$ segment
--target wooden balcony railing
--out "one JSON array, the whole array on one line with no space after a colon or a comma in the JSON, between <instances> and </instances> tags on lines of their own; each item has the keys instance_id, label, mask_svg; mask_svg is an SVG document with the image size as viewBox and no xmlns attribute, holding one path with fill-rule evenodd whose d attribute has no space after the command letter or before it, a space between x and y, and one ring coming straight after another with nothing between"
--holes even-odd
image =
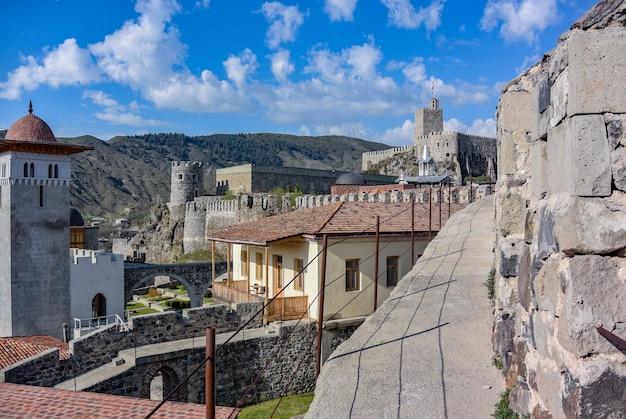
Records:
<instances>
[{"instance_id":1,"label":"wooden balcony railing","mask_svg":"<svg viewBox=\"0 0 626 419\"><path fill-rule=\"evenodd\" d=\"M302 315L308 311L308 296L296 296L292 297L280 297L271 302L268 307L265 321L268 322L279 320L288 320L299 319Z\"/></svg>"},{"instance_id":2,"label":"wooden balcony railing","mask_svg":"<svg viewBox=\"0 0 626 419\"><path fill-rule=\"evenodd\" d=\"M259 301L264 301L264 298L254 294L249 293L247 289L247 281L243 280L244 281L233 281L233 288L229 287L226 282L220 283L219 281L212 284L213 297L220 300L232 303L237 303Z\"/></svg>"}]
</instances>

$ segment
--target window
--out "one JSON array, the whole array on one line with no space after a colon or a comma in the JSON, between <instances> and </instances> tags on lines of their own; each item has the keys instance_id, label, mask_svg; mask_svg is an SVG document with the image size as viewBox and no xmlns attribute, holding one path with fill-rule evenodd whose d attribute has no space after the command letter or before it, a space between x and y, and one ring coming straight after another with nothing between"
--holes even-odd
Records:
<instances>
[{"instance_id":1,"label":"window","mask_svg":"<svg viewBox=\"0 0 626 419\"><path fill-rule=\"evenodd\" d=\"M6 172L7 164L5 163L4 162L1 166L1 170L0 177L5 178L6 176Z\"/></svg>"},{"instance_id":2,"label":"window","mask_svg":"<svg viewBox=\"0 0 626 419\"><path fill-rule=\"evenodd\" d=\"M295 258L294 261L294 272L296 276L297 274L294 284L294 288L297 290L303 290L304 288L304 273L303 271L304 267L304 263L303 259Z\"/></svg>"},{"instance_id":3,"label":"window","mask_svg":"<svg viewBox=\"0 0 626 419\"><path fill-rule=\"evenodd\" d=\"M56 163L54 166L54 178L58 178L59 176L59 171L58 166Z\"/></svg>"},{"instance_id":4,"label":"window","mask_svg":"<svg viewBox=\"0 0 626 419\"><path fill-rule=\"evenodd\" d=\"M178 180L183 180L183 174L178 174Z\"/></svg>"},{"instance_id":5,"label":"window","mask_svg":"<svg viewBox=\"0 0 626 419\"><path fill-rule=\"evenodd\" d=\"M30 169L29 174L30 172L30 177L35 177L35 170L34 163L30 163Z\"/></svg>"},{"instance_id":6,"label":"window","mask_svg":"<svg viewBox=\"0 0 626 419\"><path fill-rule=\"evenodd\" d=\"M40 185L39 188L39 207L44 207L44 189L43 185Z\"/></svg>"},{"instance_id":7,"label":"window","mask_svg":"<svg viewBox=\"0 0 626 419\"><path fill-rule=\"evenodd\" d=\"M245 278L249 277L248 276L248 254L246 250L241 250L241 276Z\"/></svg>"},{"instance_id":8,"label":"window","mask_svg":"<svg viewBox=\"0 0 626 419\"><path fill-rule=\"evenodd\" d=\"M263 278L263 254L260 252L256 252L255 257L256 278L258 280L262 280Z\"/></svg>"},{"instance_id":9,"label":"window","mask_svg":"<svg viewBox=\"0 0 626 419\"><path fill-rule=\"evenodd\" d=\"M391 256L387 258L387 268L386 272L387 278L387 285L388 287L392 286L396 286L398 282L398 266L399 256Z\"/></svg>"},{"instance_id":10,"label":"window","mask_svg":"<svg viewBox=\"0 0 626 419\"><path fill-rule=\"evenodd\" d=\"M28 177L28 163L24 163L23 177Z\"/></svg>"},{"instance_id":11,"label":"window","mask_svg":"<svg viewBox=\"0 0 626 419\"><path fill-rule=\"evenodd\" d=\"M359 259L347 259L346 262L346 291L350 291L359 290L360 286L359 281Z\"/></svg>"},{"instance_id":12,"label":"window","mask_svg":"<svg viewBox=\"0 0 626 419\"><path fill-rule=\"evenodd\" d=\"M53 168L52 164L49 164L48 169L48 178L52 178L53 176Z\"/></svg>"}]
</instances>

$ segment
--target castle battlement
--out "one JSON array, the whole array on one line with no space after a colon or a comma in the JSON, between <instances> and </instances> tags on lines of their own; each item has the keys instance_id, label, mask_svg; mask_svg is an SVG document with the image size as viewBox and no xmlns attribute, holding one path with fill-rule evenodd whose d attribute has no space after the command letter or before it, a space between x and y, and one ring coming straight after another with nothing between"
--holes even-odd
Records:
<instances>
[{"instance_id":1,"label":"castle battlement","mask_svg":"<svg viewBox=\"0 0 626 419\"><path fill-rule=\"evenodd\" d=\"M171 167L188 167L186 168L193 167L202 167L203 163L202 162L192 161L173 161L171 165L173 166Z\"/></svg>"},{"instance_id":2,"label":"castle battlement","mask_svg":"<svg viewBox=\"0 0 626 419\"><path fill-rule=\"evenodd\" d=\"M72 264L76 265L97 264L101 263L108 264L116 263L120 260L119 255L111 253L104 253L100 251L89 250L85 249L71 248L70 251L70 256L72 259Z\"/></svg>"},{"instance_id":3,"label":"castle battlement","mask_svg":"<svg viewBox=\"0 0 626 419\"><path fill-rule=\"evenodd\" d=\"M394 147L389 149L383 150L372 151L368 152L364 152L363 155L372 156L388 155L390 156L394 154L406 152L411 150L414 146L413 144L399 147Z\"/></svg>"}]
</instances>

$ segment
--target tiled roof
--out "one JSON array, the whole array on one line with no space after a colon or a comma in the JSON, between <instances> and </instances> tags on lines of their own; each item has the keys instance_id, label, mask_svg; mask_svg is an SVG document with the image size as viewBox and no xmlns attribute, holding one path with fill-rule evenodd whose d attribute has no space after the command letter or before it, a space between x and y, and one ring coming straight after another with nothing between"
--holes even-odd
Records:
<instances>
[{"instance_id":1,"label":"tiled roof","mask_svg":"<svg viewBox=\"0 0 626 419\"><path fill-rule=\"evenodd\" d=\"M215 233L208 239L215 240L263 245L279 240L302 235L320 235L375 234L376 226L376 217L380 215L380 234L405 234L411 232L411 202L391 203L353 202L340 202L313 208L300 210L231 226L221 232ZM448 204L433 204L431 217L429 223L429 204L415 203L415 232L426 233L430 230L435 232L439 230L439 216L441 208L441 225L445 224L448 218ZM453 214L466 206L466 204L451 204L449 214Z\"/></svg>"},{"instance_id":2,"label":"tiled roof","mask_svg":"<svg viewBox=\"0 0 626 419\"><path fill-rule=\"evenodd\" d=\"M56 142L56 139L52 131L45 121L30 112L13 123L5 135L5 139L10 140L41 142Z\"/></svg>"},{"instance_id":3,"label":"tiled roof","mask_svg":"<svg viewBox=\"0 0 626 419\"><path fill-rule=\"evenodd\" d=\"M41 419L55 417L59 417L71 419L80 418L87 418L94 419L98 418L117 419L144 418L160 403L156 400L152 400L87 392L78 392L49 388L4 383L0 383L0 417L4 419ZM167 402L151 417L156 418L179 418L198 419L206 417L206 409L205 405L175 402ZM234 408L224 407L216 407L216 419L226 419L233 412ZM236 418L238 413L238 409L231 417Z\"/></svg>"},{"instance_id":4,"label":"tiled roof","mask_svg":"<svg viewBox=\"0 0 626 419\"><path fill-rule=\"evenodd\" d=\"M0 369L2 369L52 348L59 348L59 359L68 359L70 355L68 344L51 336L41 335L39 336L9 337L4 337L0 338Z\"/></svg>"}]
</instances>

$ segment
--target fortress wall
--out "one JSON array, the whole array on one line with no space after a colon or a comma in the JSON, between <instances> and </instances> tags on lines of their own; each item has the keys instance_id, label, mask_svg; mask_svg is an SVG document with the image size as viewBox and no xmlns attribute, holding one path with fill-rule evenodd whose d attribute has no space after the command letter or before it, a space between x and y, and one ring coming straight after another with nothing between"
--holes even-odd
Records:
<instances>
[{"instance_id":1,"label":"fortress wall","mask_svg":"<svg viewBox=\"0 0 626 419\"><path fill-rule=\"evenodd\" d=\"M597 330L601 327L622 338L626 339L626 289L623 272L626 267L626 104L623 95L626 85L622 70L626 67L626 31L624 27L626 5L622 2L601 1L567 33L561 36L557 48L544 55L542 60L503 88L497 110L498 150L497 221L494 346L503 363L512 406L518 413L535 417L624 417L626 374L623 353Z\"/></svg>"},{"instance_id":2,"label":"fortress wall","mask_svg":"<svg viewBox=\"0 0 626 419\"><path fill-rule=\"evenodd\" d=\"M206 219L207 215L207 202L201 199L197 199L187 203L186 206L183 230L183 253L189 253L206 248L205 247Z\"/></svg>"},{"instance_id":3,"label":"fortress wall","mask_svg":"<svg viewBox=\"0 0 626 419\"><path fill-rule=\"evenodd\" d=\"M414 147L414 145L406 145L408 146L396 147L385 150L366 152L362 154L362 171L364 172L371 169L374 166L386 159L390 158L397 154L405 153L411 151Z\"/></svg>"}]
</instances>

